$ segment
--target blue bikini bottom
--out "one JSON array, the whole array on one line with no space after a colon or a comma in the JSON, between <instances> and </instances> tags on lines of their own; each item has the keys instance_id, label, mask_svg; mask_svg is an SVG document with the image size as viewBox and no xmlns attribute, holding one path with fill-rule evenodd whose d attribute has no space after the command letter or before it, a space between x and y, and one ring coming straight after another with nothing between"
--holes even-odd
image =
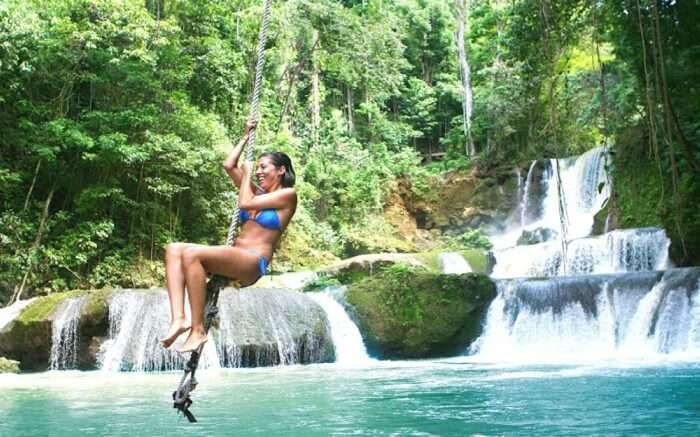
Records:
<instances>
[{"instance_id":1,"label":"blue bikini bottom","mask_svg":"<svg viewBox=\"0 0 700 437\"><path fill-rule=\"evenodd\" d=\"M267 274L268 266L269 265L268 261L265 257L260 254L260 252L254 249L246 249L248 252L258 256L258 268L260 275L260 277L264 276Z\"/></svg>"}]
</instances>

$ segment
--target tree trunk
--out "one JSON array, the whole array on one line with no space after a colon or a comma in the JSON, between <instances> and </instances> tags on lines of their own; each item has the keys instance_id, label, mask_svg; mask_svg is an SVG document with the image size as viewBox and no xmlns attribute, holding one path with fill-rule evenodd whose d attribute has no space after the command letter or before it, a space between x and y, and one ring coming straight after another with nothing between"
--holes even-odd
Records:
<instances>
[{"instance_id":1,"label":"tree trunk","mask_svg":"<svg viewBox=\"0 0 700 437\"><path fill-rule=\"evenodd\" d=\"M23 208L23 212L27 210L30 199L34 189L37 178L40 168L42 160L40 159L37 163L34 174L33 179L27 194L25 200Z\"/></svg>"},{"instance_id":2,"label":"tree trunk","mask_svg":"<svg viewBox=\"0 0 700 437\"><path fill-rule=\"evenodd\" d=\"M9 302L11 304L19 300L26 286L28 279L34 268L35 264L35 258L31 256L36 253L42 241L46 222L48 218L50 205L55 191L55 186L53 186L46 199L39 226L35 239L29 252L30 254L29 264L25 273L19 286L16 287L12 298Z\"/></svg>"},{"instance_id":3,"label":"tree trunk","mask_svg":"<svg viewBox=\"0 0 700 437\"><path fill-rule=\"evenodd\" d=\"M467 51L465 45L465 30L469 5L467 0L455 0L458 22L458 29L456 33L457 44L460 68L460 73L464 95L463 100L463 126L465 138L465 153L471 158L475 157L476 153L471 132L471 120L473 109L473 95L471 86L470 69Z\"/></svg>"},{"instance_id":4,"label":"tree trunk","mask_svg":"<svg viewBox=\"0 0 700 437\"><path fill-rule=\"evenodd\" d=\"M354 106L353 99L353 95L352 90L349 84L347 84L346 87L347 114L348 129L348 133L352 134L354 131L353 106Z\"/></svg>"},{"instance_id":5,"label":"tree trunk","mask_svg":"<svg viewBox=\"0 0 700 437\"><path fill-rule=\"evenodd\" d=\"M312 51L312 82L311 105L311 121L312 131L313 147L316 148L319 142L320 118L320 86L319 73L318 58ZM318 30L314 29L313 31L314 47L319 39L319 35Z\"/></svg>"}]
</instances>

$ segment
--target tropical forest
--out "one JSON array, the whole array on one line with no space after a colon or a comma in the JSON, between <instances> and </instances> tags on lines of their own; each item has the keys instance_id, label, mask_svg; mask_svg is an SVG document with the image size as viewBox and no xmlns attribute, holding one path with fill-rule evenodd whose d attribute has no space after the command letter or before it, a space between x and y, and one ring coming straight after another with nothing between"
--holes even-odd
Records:
<instances>
[{"instance_id":1,"label":"tropical forest","mask_svg":"<svg viewBox=\"0 0 700 437\"><path fill-rule=\"evenodd\" d=\"M202 435L597 435L690 435L698 430L700 331L700 6L689 0L0 0L0 374L0 387L9 394L0 406L12 418L0 426L0 435L159 434L188 425L169 411L170 393L183 370L201 369L202 390L193 394ZM263 265L255 284L227 283L205 261L197 277L184 250L182 271L166 261L185 243L225 247L244 207L268 196L259 165L248 171L244 160L277 151L289 156L295 173L293 218L285 219L284 206L245 207L261 212L241 227L242 236L275 235L270 251L250 249ZM204 338L191 349L176 337L196 334L198 292L206 302ZM195 382L173 393L174 406L188 421ZM261 218L270 207L279 227L270 231ZM241 187L241 173L259 187L255 194ZM31 415L50 416L53 408L64 413L36 423ZM183 310L193 326L175 323ZM108 401L115 391L126 403Z\"/></svg>"}]
</instances>

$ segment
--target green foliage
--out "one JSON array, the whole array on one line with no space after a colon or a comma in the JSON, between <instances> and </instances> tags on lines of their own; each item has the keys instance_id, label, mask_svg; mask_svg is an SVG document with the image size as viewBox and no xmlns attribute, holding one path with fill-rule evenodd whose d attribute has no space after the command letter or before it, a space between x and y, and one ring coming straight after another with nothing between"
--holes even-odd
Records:
<instances>
[{"instance_id":1,"label":"green foliage","mask_svg":"<svg viewBox=\"0 0 700 437\"><path fill-rule=\"evenodd\" d=\"M456 238L456 242L464 249L483 249L490 250L493 246L488 237L483 234L480 230L476 229L472 229L465 232L461 235Z\"/></svg>"},{"instance_id":2,"label":"green foliage","mask_svg":"<svg viewBox=\"0 0 700 437\"><path fill-rule=\"evenodd\" d=\"M163 2L127 0L7 0L0 5L0 249L0 302L5 303L26 277L24 297L78 287L153 283L163 277L158 266L164 244L178 240L219 244L225 237L232 198L229 183L219 164L247 117L262 4L256 0ZM409 250L380 217L389 188L397 178L406 178L417 195L426 192L429 179L455 169L473 170L477 163L466 154L462 115L462 87L455 45L456 16L451 3L438 0L339 2L327 0L273 2L264 75L257 148L283 150L292 157L298 174L299 210L274 261L278 270L313 267L350 254L379 250ZM643 186L646 205L661 205L659 211L644 212L637 221L665 223L695 251L693 201L698 196L699 88L698 11L690 2L610 2L517 0L510 2L471 2L466 40L474 103L471 132L479 154L478 169L505 166L521 160L579 153L602 142L623 145L625 132L642 129L634 154L657 155L645 139L658 139L657 181ZM469 236L460 245L485 247L479 236ZM429 162L434 152L445 152L442 161ZM636 186L635 175L619 184Z\"/></svg>"}]
</instances>

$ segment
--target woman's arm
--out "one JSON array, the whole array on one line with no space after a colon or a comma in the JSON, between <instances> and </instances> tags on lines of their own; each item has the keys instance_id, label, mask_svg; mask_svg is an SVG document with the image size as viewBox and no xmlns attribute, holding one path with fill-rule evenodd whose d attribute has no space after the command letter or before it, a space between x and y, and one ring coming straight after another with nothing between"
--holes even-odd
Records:
<instances>
[{"instance_id":1,"label":"woman's arm","mask_svg":"<svg viewBox=\"0 0 700 437\"><path fill-rule=\"evenodd\" d=\"M231 178L236 186L240 188L243 175L242 170L238 166L239 158L243 148L249 140L251 131L256 128L257 122L254 120L249 120L246 124L244 135L236 146L232 150L223 162L223 167Z\"/></svg>"},{"instance_id":2,"label":"woman's arm","mask_svg":"<svg viewBox=\"0 0 700 437\"><path fill-rule=\"evenodd\" d=\"M251 181L252 177L252 163L246 162L242 167L243 177L239 197L239 207L242 209L256 210L267 209L284 209L296 206L297 198L296 191L292 188L284 188L268 193L255 195Z\"/></svg>"}]
</instances>

